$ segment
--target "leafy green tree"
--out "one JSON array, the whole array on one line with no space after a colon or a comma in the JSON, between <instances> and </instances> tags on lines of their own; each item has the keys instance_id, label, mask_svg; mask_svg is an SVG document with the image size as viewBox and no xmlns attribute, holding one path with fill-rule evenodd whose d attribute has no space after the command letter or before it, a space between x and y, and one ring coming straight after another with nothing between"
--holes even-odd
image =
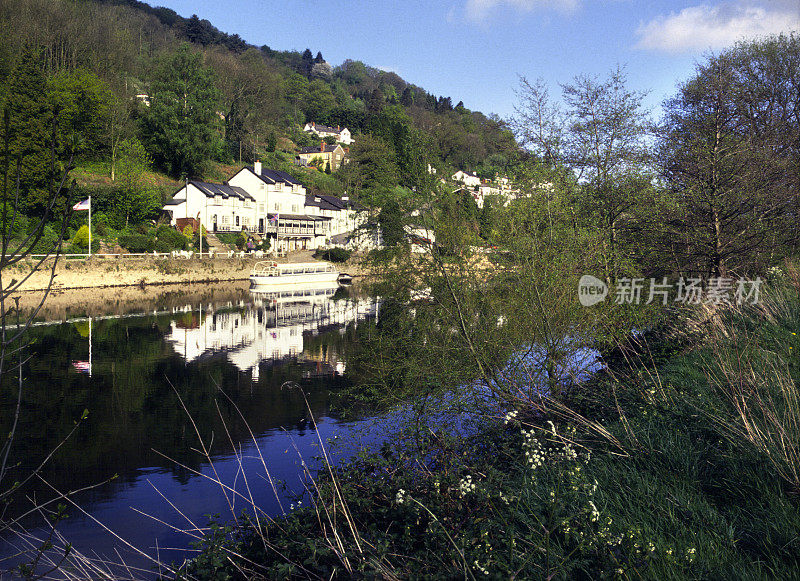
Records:
<instances>
[{"instance_id":1,"label":"leafy green tree","mask_svg":"<svg viewBox=\"0 0 800 581\"><path fill-rule=\"evenodd\" d=\"M265 148L267 152L275 152L277 145L277 136L275 130L268 132L267 138L265 142Z\"/></svg>"},{"instance_id":2,"label":"leafy green tree","mask_svg":"<svg viewBox=\"0 0 800 581\"><path fill-rule=\"evenodd\" d=\"M523 78L519 92L521 103L518 107L517 128L530 143L534 144L551 164L564 163L573 168L585 183L584 208L595 215L605 234L607 259L606 277L610 279L616 277L622 253L620 237L621 222L637 203L642 202L648 181L642 175L650 155L645 139L650 124L642 108L643 93L627 89L625 72L617 67L605 80L581 74L562 87L566 112L562 113L559 107L551 104L542 83L530 84Z\"/></svg>"},{"instance_id":3,"label":"leafy green tree","mask_svg":"<svg viewBox=\"0 0 800 581\"><path fill-rule=\"evenodd\" d=\"M137 139L133 138L122 142L119 147L120 151L118 163L118 183L119 187L114 206L120 223L124 217L124 226L127 227L130 222L137 223L156 214L160 208L160 198L156 192L146 186L143 179L145 172L149 169L151 161L143 145Z\"/></svg>"},{"instance_id":4,"label":"leafy green tree","mask_svg":"<svg viewBox=\"0 0 800 581\"><path fill-rule=\"evenodd\" d=\"M327 121L328 116L337 104L329 85L320 79L313 79L307 86L306 100L302 107L307 119L321 121Z\"/></svg>"},{"instance_id":5,"label":"leafy green tree","mask_svg":"<svg viewBox=\"0 0 800 581\"><path fill-rule=\"evenodd\" d=\"M95 74L83 69L68 71L61 71L50 80L48 97L54 109L59 111L58 117L60 142L62 157L70 154L97 156L104 152L107 146L106 135L114 98L109 86Z\"/></svg>"},{"instance_id":6,"label":"leafy green tree","mask_svg":"<svg viewBox=\"0 0 800 581\"><path fill-rule=\"evenodd\" d=\"M142 119L142 131L145 142L156 164L175 177L201 175L208 160L222 149L218 128L220 121L217 111L219 94L214 84L214 73L202 65L202 56L193 52L188 44L183 44L175 53L161 60L153 77L150 104Z\"/></svg>"},{"instance_id":7,"label":"leafy green tree","mask_svg":"<svg viewBox=\"0 0 800 581\"><path fill-rule=\"evenodd\" d=\"M382 207L378 217L378 222L380 226L383 244L388 247L395 247L405 241L404 221L404 215L400 206L396 200L389 200Z\"/></svg>"},{"instance_id":8,"label":"leafy green tree","mask_svg":"<svg viewBox=\"0 0 800 581\"><path fill-rule=\"evenodd\" d=\"M364 135L352 145L350 152L351 162L338 169L340 178L346 186L346 190L356 195L361 201L367 205L381 206L385 200L392 197L391 192L398 182L398 170L394 160L394 151L382 139L368 135Z\"/></svg>"},{"instance_id":9,"label":"leafy green tree","mask_svg":"<svg viewBox=\"0 0 800 581\"><path fill-rule=\"evenodd\" d=\"M50 198L48 187L52 177L51 156L48 145L52 140L51 132L47 129L53 118L53 110L46 91L47 82L43 70L43 53L40 49L26 48L19 59L8 80L8 89L5 105L9 118L8 132L4 124L0 129L3 133L2 138L8 139L10 160L18 161L21 209L28 214L39 215L43 213ZM8 183L9 191L4 191L4 196L10 196L14 186Z\"/></svg>"}]
</instances>

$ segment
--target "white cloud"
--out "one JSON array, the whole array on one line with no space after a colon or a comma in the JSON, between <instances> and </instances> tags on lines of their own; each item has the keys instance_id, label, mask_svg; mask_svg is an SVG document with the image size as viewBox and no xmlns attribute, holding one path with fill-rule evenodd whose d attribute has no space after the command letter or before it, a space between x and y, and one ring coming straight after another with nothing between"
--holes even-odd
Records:
<instances>
[{"instance_id":1,"label":"white cloud","mask_svg":"<svg viewBox=\"0 0 800 581\"><path fill-rule=\"evenodd\" d=\"M705 4L686 8L677 13L672 13L668 16L661 16L639 26L637 33L639 40L636 46L640 48L677 53L695 50L717 49L732 45L737 41L751 39L767 35L800 30L800 11L794 2L773 1L770 9L750 3L725 3L714 6Z\"/></svg>"},{"instance_id":2,"label":"white cloud","mask_svg":"<svg viewBox=\"0 0 800 581\"><path fill-rule=\"evenodd\" d=\"M466 15L468 19L474 22L484 22L495 8L503 6L509 6L516 9L521 12L529 12L537 8L552 8L569 13L578 7L580 0L467 0L466 7Z\"/></svg>"}]
</instances>

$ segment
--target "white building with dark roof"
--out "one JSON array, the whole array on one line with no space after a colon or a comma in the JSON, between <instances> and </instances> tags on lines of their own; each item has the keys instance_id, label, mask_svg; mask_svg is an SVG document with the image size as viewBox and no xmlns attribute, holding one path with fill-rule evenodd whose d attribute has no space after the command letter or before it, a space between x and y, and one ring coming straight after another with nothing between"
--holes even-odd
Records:
<instances>
[{"instance_id":1,"label":"white building with dark roof","mask_svg":"<svg viewBox=\"0 0 800 581\"><path fill-rule=\"evenodd\" d=\"M304 126L303 130L308 133L316 134L318 137L322 138L330 136L335 138L338 142L349 146L353 141L350 131L346 128L340 127L341 126L331 127L315 123L313 122L309 122Z\"/></svg>"},{"instance_id":2,"label":"white building with dark roof","mask_svg":"<svg viewBox=\"0 0 800 581\"><path fill-rule=\"evenodd\" d=\"M288 252L305 249L315 249L331 242L331 237L358 230L365 218L365 212L346 197L318 194L307 194L306 188L288 173L276 170L264 169L259 161L251 168L243 168L222 185L191 180L164 205L164 211L168 213L172 226L178 226L178 220L192 219L200 223L211 232L245 231L271 239L271 249Z\"/></svg>"},{"instance_id":3,"label":"white building with dark roof","mask_svg":"<svg viewBox=\"0 0 800 581\"><path fill-rule=\"evenodd\" d=\"M170 223L176 227L178 219L199 219L209 230L226 231L253 230L257 200L246 189L226 184L216 184L192 180L174 194L173 198L166 203L164 209L170 216Z\"/></svg>"}]
</instances>

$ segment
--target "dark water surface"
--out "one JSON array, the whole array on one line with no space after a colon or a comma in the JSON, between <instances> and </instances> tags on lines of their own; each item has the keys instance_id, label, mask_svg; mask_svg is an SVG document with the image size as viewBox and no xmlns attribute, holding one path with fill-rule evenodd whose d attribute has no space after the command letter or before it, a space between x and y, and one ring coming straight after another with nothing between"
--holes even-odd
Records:
<instances>
[{"instance_id":1,"label":"dark water surface","mask_svg":"<svg viewBox=\"0 0 800 581\"><path fill-rule=\"evenodd\" d=\"M344 420L331 410L331 400L347 380L347 353L354 327L378 315L378 299L314 292L288 298L253 294L241 283L199 288L190 293L173 288L159 294L90 296L91 291L53 298L52 309L40 318L57 318L61 321L43 321L30 331L23 374L22 406L11 458L19 464L3 486L28 473L68 435L86 409L89 413L43 469L44 482L37 480L26 486L27 493L41 501L52 497L53 489L65 492L103 483L73 497L86 514L70 505L68 518L58 524L58 531L80 551L116 559L114 549L118 547L129 562L147 567L148 563L100 526L95 519L129 543L167 562L184 560L191 537L170 528L206 527L208 514L219 514L224 521L248 506L240 499L232 501L208 475L245 494L270 516L288 512L293 493L303 490L302 459L309 463L319 454L318 439L370 440L370 418ZM0 428L5 435L10 428L17 395L16 382L7 377L0 391ZM44 535L42 516L33 514L20 523L29 531ZM25 543L18 538L5 538L0 553L5 558ZM212 452L213 466L197 450L202 446L195 429ZM27 506L19 502L8 507L6 516L20 514ZM273 480L287 485L275 493L263 466ZM0 562L0 572L10 565Z\"/></svg>"}]
</instances>

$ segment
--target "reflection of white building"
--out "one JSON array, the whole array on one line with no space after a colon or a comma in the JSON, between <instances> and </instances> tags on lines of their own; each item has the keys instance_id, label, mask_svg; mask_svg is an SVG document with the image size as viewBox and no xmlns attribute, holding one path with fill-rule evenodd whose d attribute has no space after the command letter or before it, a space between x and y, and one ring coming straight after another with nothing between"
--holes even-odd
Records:
<instances>
[{"instance_id":1,"label":"reflection of white building","mask_svg":"<svg viewBox=\"0 0 800 581\"><path fill-rule=\"evenodd\" d=\"M377 298L358 300L330 300L333 290L327 293L303 297L303 288L288 292L254 295L253 305L191 313L189 318L185 314L173 321L165 339L187 363L218 353L224 353L229 361L241 371L251 371L254 381L259 377L259 363L295 357L315 360L318 356L304 353L304 333L315 335L327 326L339 326L343 329L349 323L377 316L379 303ZM344 371L345 365L334 352L328 352L326 362L339 373Z\"/></svg>"}]
</instances>

